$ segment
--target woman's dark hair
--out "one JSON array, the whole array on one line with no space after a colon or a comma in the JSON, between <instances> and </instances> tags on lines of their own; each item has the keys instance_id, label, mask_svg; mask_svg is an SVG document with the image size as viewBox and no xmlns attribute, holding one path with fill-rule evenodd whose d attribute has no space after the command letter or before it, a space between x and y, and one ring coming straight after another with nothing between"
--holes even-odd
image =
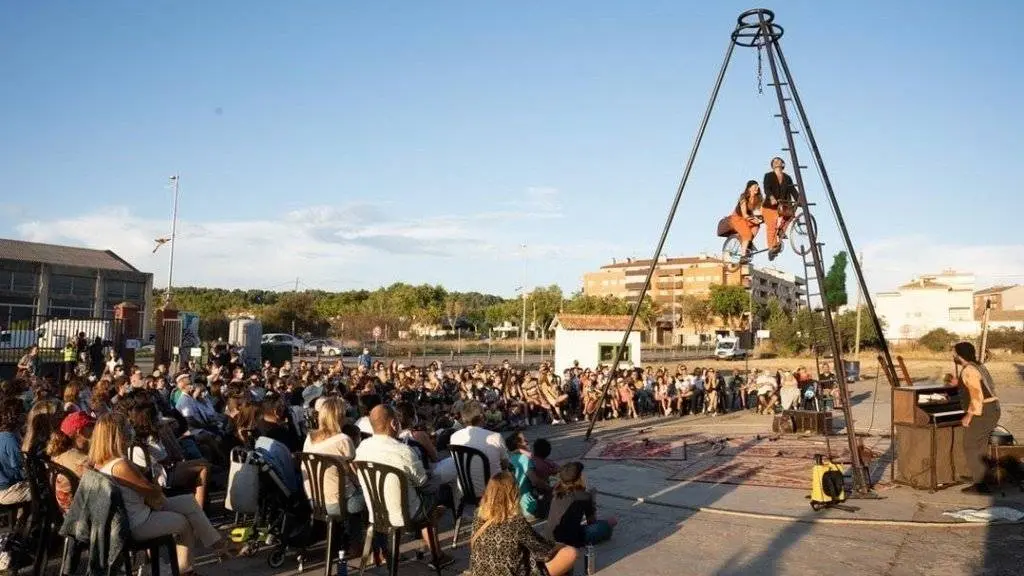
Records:
<instances>
[{"instance_id":1,"label":"woman's dark hair","mask_svg":"<svg viewBox=\"0 0 1024 576\"><path fill-rule=\"evenodd\" d=\"M396 413L403 429L411 427L415 420L415 410L411 403L405 402L399 402L396 406Z\"/></svg>"},{"instance_id":2,"label":"woman's dark hair","mask_svg":"<svg viewBox=\"0 0 1024 576\"><path fill-rule=\"evenodd\" d=\"M971 363L978 363L975 346L969 342L963 341L954 344L953 348L956 354L965 360Z\"/></svg>"},{"instance_id":3,"label":"woman's dark hair","mask_svg":"<svg viewBox=\"0 0 1024 576\"><path fill-rule=\"evenodd\" d=\"M128 418L138 439L142 440L157 436L156 424L157 412L155 405L148 402L137 402L127 413Z\"/></svg>"},{"instance_id":4,"label":"woman's dark hair","mask_svg":"<svg viewBox=\"0 0 1024 576\"><path fill-rule=\"evenodd\" d=\"M19 433L24 412L24 404L20 399L12 397L5 397L0 402L0 431L12 432Z\"/></svg>"}]
</instances>

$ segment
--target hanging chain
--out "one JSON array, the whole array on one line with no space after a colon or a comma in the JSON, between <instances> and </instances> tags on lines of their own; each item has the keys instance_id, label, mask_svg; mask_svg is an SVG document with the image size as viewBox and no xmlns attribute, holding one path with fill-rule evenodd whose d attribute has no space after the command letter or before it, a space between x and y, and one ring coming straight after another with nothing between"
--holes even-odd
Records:
<instances>
[{"instance_id":1,"label":"hanging chain","mask_svg":"<svg viewBox=\"0 0 1024 576\"><path fill-rule=\"evenodd\" d=\"M757 51L757 80L758 94L761 95L763 94L763 86L762 63L762 46L758 46Z\"/></svg>"}]
</instances>

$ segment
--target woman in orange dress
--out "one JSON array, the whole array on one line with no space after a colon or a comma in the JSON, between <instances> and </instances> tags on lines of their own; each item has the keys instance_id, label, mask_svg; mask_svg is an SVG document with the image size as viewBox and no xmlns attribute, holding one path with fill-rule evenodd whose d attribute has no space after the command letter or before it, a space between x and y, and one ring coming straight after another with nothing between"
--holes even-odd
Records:
<instances>
[{"instance_id":1,"label":"woman in orange dress","mask_svg":"<svg viewBox=\"0 0 1024 576\"><path fill-rule=\"evenodd\" d=\"M741 240L740 252L741 258L746 258L748 249L759 230L759 220L754 212L762 207L762 196L760 190L760 186L756 180L749 180L743 192L739 198L732 213L729 218L731 226Z\"/></svg>"}]
</instances>

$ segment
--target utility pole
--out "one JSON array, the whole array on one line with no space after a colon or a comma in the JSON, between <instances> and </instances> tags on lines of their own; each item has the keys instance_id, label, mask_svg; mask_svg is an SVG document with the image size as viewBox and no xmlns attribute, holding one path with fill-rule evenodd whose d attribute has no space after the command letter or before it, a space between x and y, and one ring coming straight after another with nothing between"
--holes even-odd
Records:
<instances>
[{"instance_id":1,"label":"utility pole","mask_svg":"<svg viewBox=\"0 0 1024 576\"><path fill-rule=\"evenodd\" d=\"M527 271L527 265L526 252L527 246L525 243L521 245L523 258L523 281L521 293L522 293L522 311L520 331L521 331L521 346L520 363L525 366L525 352L527 340L526 331L526 293Z\"/></svg>"},{"instance_id":2,"label":"utility pole","mask_svg":"<svg viewBox=\"0 0 1024 576\"><path fill-rule=\"evenodd\" d=\"M858 287L856 305L855 344L854 342L854 359L855 361L859 359L861 336L861 306L862 293L859 282ZM860 264L863 270L864 262L863 252L859 256Z\"/></svg>"},{"instance_id":3,"label":"utility pole","mask_svg":"<svg viewBox=\"0 0 1024 576\"><path fill-rule=\"evenodd\" d=\"M179 190L179 176L176 174L169 177L173 188L172 219L172 224L170 240L170 247L167 290L165 297L165 305L170 306L172 299L173 271L175 247L177 214L178 210Z\"/></svg>"},{"instance_id":4,"label":"utility pole","mask_svg":"<svg viewBox=\"0 0 1024 576\"><path fill-rule=\"evenodd\" d=\"M296 327L295 319L293 317L291 324L291 333L293 336L295 335ZM295 282L294 289L294 291L297 295L299 284L299 278L297 275Z\"/></svg>"}]
</instances>

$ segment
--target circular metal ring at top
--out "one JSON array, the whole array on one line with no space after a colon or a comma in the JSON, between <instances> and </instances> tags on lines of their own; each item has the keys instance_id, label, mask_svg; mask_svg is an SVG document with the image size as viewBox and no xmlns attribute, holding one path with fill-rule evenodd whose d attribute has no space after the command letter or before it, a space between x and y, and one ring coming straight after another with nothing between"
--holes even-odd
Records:
<instances>
[{"instance_id":1,"label":"circular metal ring at top","mask_svg":"<svg viewBox=\"0 0 1024 576\"><path fill-rule=\"evenodd\" d=\"M742 27L759 26L761 21L761 16L763 16L765 23L770 24L774 21L775 13L768 9L760 8L756 8L741 13L737 19L737 26Z\"/></svg>"}]
</instances>

